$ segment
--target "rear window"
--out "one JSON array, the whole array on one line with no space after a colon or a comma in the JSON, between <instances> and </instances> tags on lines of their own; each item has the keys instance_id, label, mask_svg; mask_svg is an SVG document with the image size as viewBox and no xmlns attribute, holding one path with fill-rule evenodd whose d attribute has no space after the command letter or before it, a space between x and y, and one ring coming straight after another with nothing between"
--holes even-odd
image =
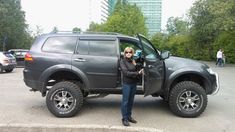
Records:
<instances>
[{"instance_id":1,"label":"rear window","mask_svg":"<svg viewBox=\"0 0 235 132\"><path fill-rule=\"evenodd\" d=\"M113 56L117 55L117 50L115 41L102 41L90 40L92 41L84 40L80 40L78 44L77 50L78 54L86 54L100 56Z\"/></svg>"},{"instance_id":2,"label":"rear window","mask_svg":"<svg viewBox=\"0 0 235 132\"><path fill-rule=\"evenodd\" d=\"M4 53L5 56L9 58L13 58L14 56L10 53Z\"/></svg>"},{"instance_id":3,"label":"rear window","mask_svg":"<svg viewBox=\"0 0 235 132\"><path fill-rule=\"evenodd\" d=\"M63 53L73 53L74 51L77 39L77 37L76 36L72 37L74 36L65 36L61 37L57 36L55 37L51 37L47 39L43 46L42 51L48 52Z\"/></svg>"}]
</instances>

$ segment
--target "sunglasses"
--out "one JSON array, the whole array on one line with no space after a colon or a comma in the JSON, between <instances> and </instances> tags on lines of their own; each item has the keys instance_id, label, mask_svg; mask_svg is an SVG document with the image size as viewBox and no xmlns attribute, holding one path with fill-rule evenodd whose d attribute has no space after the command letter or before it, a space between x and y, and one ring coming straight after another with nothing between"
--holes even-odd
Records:
<instances>
[{"instance_id":1,"label":"sunglasses","mask_svg":"<svg viewBox=\"0 0 235 132\"><path fill-rule=\"evenodd\" d=\"M132 52L125 52L125 54L129 54L128 53L132 54Z\"/></svg>"}]
</instances>

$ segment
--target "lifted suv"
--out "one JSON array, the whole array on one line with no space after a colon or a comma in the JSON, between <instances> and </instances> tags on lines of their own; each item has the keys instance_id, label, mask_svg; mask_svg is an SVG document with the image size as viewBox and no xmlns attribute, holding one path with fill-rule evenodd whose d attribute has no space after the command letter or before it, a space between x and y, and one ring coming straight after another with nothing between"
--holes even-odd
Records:
<instances>
[{"instance_id":1,"label":"lifted suv","mask_svg":"<svg viewBox=\"0 0 235 132\"><path fill-rule=\"evenodd\" d=\"M31 91L40 91L43 97L46 96L46 101L49 111L58 117L70 117L75 115L81 108L84 100L86 96L93 94L107 95L108 94L121 94L122 76L119 66L119 62L123 55L124 48L128 46L134 48L136 52L135 59L140 60L143 65L145 73L138 83L137 90L137 94L149 95L162 97L165 101L169 102L169 106L174 114L184 117L197 117L204 111L207 105L207 95L218 93L219 88L218 75L211 70L207 65L188 59L176 57L169 57L169 52L160 52L154 48L150 41L143 36L138 34L136 38L115 33L52 33L39 36L25 57L24 81L26 85L32 88Z\"/></svg>"}]
</instances>

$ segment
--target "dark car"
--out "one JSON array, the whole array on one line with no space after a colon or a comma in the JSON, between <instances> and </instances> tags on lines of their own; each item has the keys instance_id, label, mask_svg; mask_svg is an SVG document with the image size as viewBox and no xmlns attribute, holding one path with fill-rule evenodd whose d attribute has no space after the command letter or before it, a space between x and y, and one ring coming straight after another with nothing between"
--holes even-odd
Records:
<instances>
[{"instance_id":1,"label":"dark car","mask_svg":"<svg viewBox=\"0 0 235 132\"><path fill-rule=\"evenodd\" d=\"M12 72L14 68L15 68L17 63L16 64L16 60L15 58L11 53L7 52L0 52L0 69L1 73L3 71L8 72Z\"/></svg>"},{"instance_id":2,"label":"dark car","mask_svg":"<svg viewBox=\"0 0 235 132\"><path fill-rule=\"evenodd\" d=\"M26 53L30 50L26 49L11 49L7 51L9 52L15 56L17 62L17 66L24 66L24 60Z\"/></svg>"},{"instance_id":3,"label":"dark car","mask_svg":"<svg viewBox=\"0 0 235 132\"><path fill-rule=\"evenodd\" d=\"M193 60L176 57L169 57L169 52L161 52L152 45L150 41L143 36L138 34L137 37L132 37L123 35L116 33L52 33L39 36L25 57L24 81L27 86L31 87L31 91L40 91L43 97L46 96L46 101L48 109L56 116L61 117L70 117L75 115L81 108L85 97L94 94L104 95L111 94L121 94L122 76L119 65L119 61L123 56L123 49L128 46L134 48L136 52L135 59L139 61L144 68L145 73L139 81L137 88L137 94L142 94L146 96L151 95L155 97L159 96L168 102L173 113L179 116L186 117L197 117L204 111L207 105L207 96L218 92L219 88L218 75L215 73L206 65Z\"/></svg>"}]
</instances>

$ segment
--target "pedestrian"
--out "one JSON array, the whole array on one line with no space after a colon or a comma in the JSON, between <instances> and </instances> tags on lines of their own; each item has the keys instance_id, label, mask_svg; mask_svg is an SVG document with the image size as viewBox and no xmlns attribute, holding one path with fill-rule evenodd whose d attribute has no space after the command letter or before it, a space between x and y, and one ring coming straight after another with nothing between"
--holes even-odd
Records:
<instances>
[{"instance_id":1,"label":"pedestrian","mask_svg":"<svg viewBox=\"0 0 235 132\"><path fill-rule=\"evenodd\" d=\"M132 109L135 95L136 91L138 76L141 76L143 73L143 69L140 69L138 72L136 67L136 63L133 59L134 51L134 49L130 47L126 47L124 50L124 58L120 61L120 65L123 76L122 85L122 101L121 106L122 120L122 124L125 126L130 126L129 122L133 123L137 123L137 121L131 116L132 114Z\"/></svg>"},{"instance_id":2,"label":"pedestrian","mask_svg":"<svg viewBox=\"0 0 235 132\"><path fill-rule=\"evenodd\" d=\"M222 49L219 49L219 51L217 51L217 60L216 65L220 67L221 66L222 66L223 61L222 57L223 59L223 54Z\"/></svg>"}]
</instances>

